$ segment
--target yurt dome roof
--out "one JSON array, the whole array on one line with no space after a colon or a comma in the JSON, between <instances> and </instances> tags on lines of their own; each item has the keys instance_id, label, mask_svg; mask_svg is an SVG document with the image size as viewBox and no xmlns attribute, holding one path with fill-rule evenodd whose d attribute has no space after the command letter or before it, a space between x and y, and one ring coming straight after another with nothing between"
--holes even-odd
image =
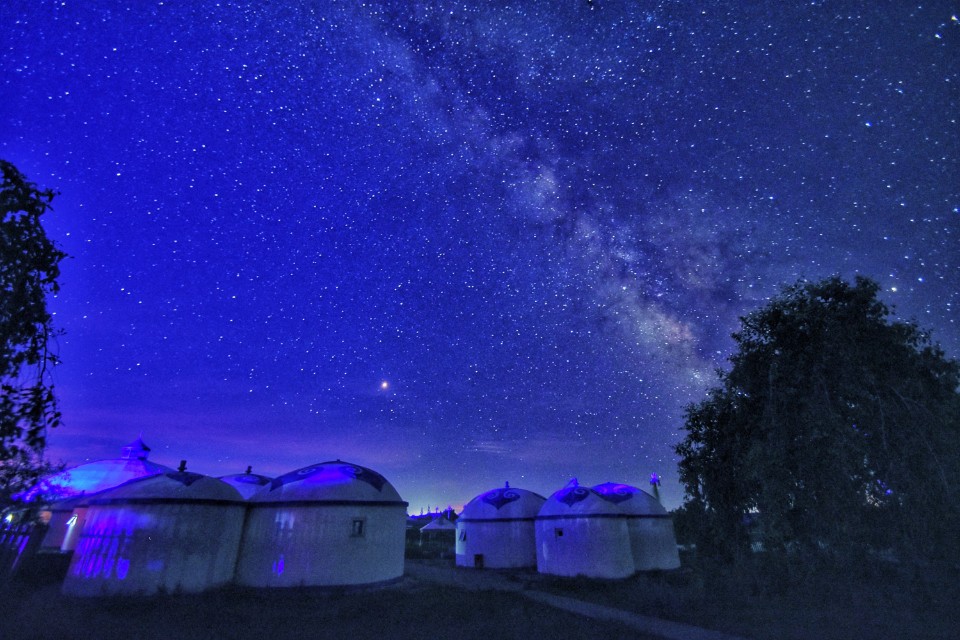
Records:
<instances>
[{"instance_id":1,"label":"yurt dome roof","mask_svg":"<svg viewBox=\"0 0 960 640\"><path fill-rule=\"evenodd\" d=\"M654 497L641 489L630 485L608 482L592 487L604 499L618 506L623 513L634 515L666 515L667 511Z\"/></svg>"},{"instance_id":2,"label":"yurt dome roof","mask_svg":"<svg viewBox=\"0 0 960 640\"><path fill-rule=\"evenodd\" d=\"M546 500L543 496L528 490L512 487L508 484L504 487L494 489L477 496L466 504L459 518L470 520L508 520L534 518L539 512Z\"/></svg>"},{"instance_id":3,"label":"yurt dome roof","mask_svg":"<svg viewBox=\"0 0 960 640\"><path fill-rule=\"evenodd\" d=\"M448 530L452 531L456 530L456 524L452 521L445 517L441 516L432 521L420 529L420 531L439 531Z\"/></svg>"},{"instance_id":4,"label":"yurt dome roof","mask_svg":"<svg viewBox=\"0 0 960 640\"><path fill-rule=\"evenodd\" d=\"M607 515L619 515L623 512L617 505L605 499L590 487L578 485L574 479L567 486L551 495L543 505L537 517L569 517Z\"/></svg>"},{"instance_id":5,"label":"yurt dome roof","mask_svg":"<svg viewBox=\"0 0 960 640\"><path fill-rule=\"evenodd\" d=\"M128 503L135 502L243 502L243 497L236 489L221 480L200 474L184 471L174 471L130 481L91 500L90 504Z\"/></svg>"},{"instance_id":6,"label":"yurt dome roof","mask_svg":"<svg viewBox=\"0 0 960 640\"><path fill-rule=\"evenodd\" d=\"M252 473L241 473L237 474L231 474L219 477L219 479L231 484L235 483L247 485L260 486L269 484L273 479L269 477Z\"/></svg>"},{"instance_id":7,"label":"yurt dome roof","mask_svg":"<svg viewBox=\"0 0 960 640\"><path fill-rule=\"evenodd\" d=\"M337 460L316 464L287 473L273 480L261 491L250 498L251 502L263 503L278 502L298 502L355 504L360 503L391 505L406 505L394 487L380 474L367 468L347 462Z\"/></svg>"},{"instance_id":8,"label":"yurt dome roof","mask_svg":"<svg viewBox=\"0 0 960 640\"><path fill-rule=\"evenodd\" d=\"M249 466L246 473L233 474L222 476L219 479L234 487L247 499L261 490L271 482L273 478L257 474L252 473Z\"/></svg>"},{"instance_id":9,"label":"yurt dome roof","mask_svg":"<svg viewBox=\"0 0 960 640\"><path fill-rule=\"evenodd\" d=\"M98 461L85 464L66 470L49 477L30 490L25 496L28 500L41 499L59 499L76 496L83 494L90 495L115 487L131 480L174 471L169 467L140 458L119 458Z\"/></svg>"}]
</instances>

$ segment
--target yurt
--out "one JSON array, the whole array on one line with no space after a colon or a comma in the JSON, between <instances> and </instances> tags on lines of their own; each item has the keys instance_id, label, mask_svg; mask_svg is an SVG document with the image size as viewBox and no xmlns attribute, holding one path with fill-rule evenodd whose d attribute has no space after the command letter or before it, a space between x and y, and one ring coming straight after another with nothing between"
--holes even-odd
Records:
<instances>
[{"instance_id":1,"label":"yurt","mask_svg":"<svg viewBox=\"0 0 960 640\"><path fill-rule=\"evenodd\" d=\"M450 558L454 555L457 525L452 518L456 517L451 508L419 529L419 546L425 557Z\"/></svg>"},{"instance_id":2,"label":"yurt","mask_svg":"<svg viewBox=\"0 0 960 640\"><path fill-rule=\"evenodd\" d=\"M85 596L124 594L148 595L161 591L198 592L227 583L233 578L244 520L244 504L242 496L232 487L217 479L180 470L135 480L90 499L86 522L63 585L63 592L68 595Z\"/></svg>"},{"instance_id":3,"label":"yurt","mask_svg":"<svg viewBox=\"0 0 960 640\"><path fill-rule=\"evenodd\" d=\"M613 504L617 505L626 518L635 570L639 571L676 569L680 567L680 563L672 519L665 509L653 496L634 486L609 482L592 487L600 496Z\"/></svg>"},{"instance_id":4,"label":"yurt","mask_svg":"<svg viewBox=\"0 0 960 640\"><path fill-rule=\"evenodd\" d=\"M47 522L48 528L40 547L42 551L55 551L68 552L73 550L84 525L86 510L90 497L132 480L175 471L171 468L149 461L150 448L140 438L123 447L118 458L95 461L62 471L44 479L24 496L28 501L43 501L49 505L40 512Z\"/></svg>"},{"instance_id":5,"label":"yurt","mask_svg":"<svg viewBox=\"0 0 960 640\"><path fill-rule=\"evenodd\" d=\"M382 582L402 577L404 567L404 546L407 506L393 486L379 473L358 465L337 460L309 466L278 477L248 500L248 513L236 576L238 584L260 587L281 587L307 585L355 585Z\"/></svg>"},{"instance_id":6,"label":"yurt","mask_svg":"<svg viewBox=\"0 0 960 640\"><path fill-rule=\"evenodd\" d=\"M218 478L233 487L242 495L244 499L248 499L253 495L261 490L271 482L272 478L265 476L252 473L252 467L248 467L245 473L222 476Z\"/></svg>"},{"instance_id":7,"label":"yurt","mask_svg":"<svg viewBox=\"0 0 960 640\"><path fill-rule=\"evenodd\" d=\"M535 519L546 499L538 494L528 490L512 487L507 483L504 487L491 490L472 499L464 508L456 524L457 532L455 547L457 566L475 568L512 568L533 567L537 566L537 551L535 527Z\"/></svg>"},{"instance_id":8,"label":"yurt","mask_svg":"<svg viewBox=\"0 0 960 640\"><path fill-rule=\"evenodd\" d=\"M583 576L599 578L622 578L634 574L634 566L627 523L619 507L588 487L580 486L575 479L545 501L535 520L538 572L563 576Z\"/></svg>"}]
</instances>

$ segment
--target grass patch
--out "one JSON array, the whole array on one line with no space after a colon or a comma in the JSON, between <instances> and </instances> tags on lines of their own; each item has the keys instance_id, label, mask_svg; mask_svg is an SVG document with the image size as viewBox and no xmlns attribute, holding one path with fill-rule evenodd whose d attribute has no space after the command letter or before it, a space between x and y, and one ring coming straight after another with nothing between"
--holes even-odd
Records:
<instances>
[{"instance_id":1,"label":"grass patch","mask_svg":"<svg viewBox=\"0 0 960 640\"><path fill-rule=\"evenodd\" d=\"M145 597L69 598L61 595L56 586L32 587L21 585L0 592L5 611L0 618L0 637L6 640L114 638L136 637L140 640L220 639L225 640L303 640L312 638L391 639L421 640L426 637L490 640L494 638L576 638L603 640L636 639L638 634L617 624L590 620L506 593L489 591L467 592L455 588L413 585L404 582L376 589L340 590L305 588L267 590L232 587L201 594L170 594Z\"/></svg>"},{"instance_id":2,"label":"grass patch","mask_svg":"<svg viewBox=\"0 0 960 640\"><path fill-rule=\"evenodd\" d=\"M960 578L956 571L906 575L891 567L809 567L801 571L776 571L767 566L756 565L740 568L703 566L671 572L641 574L625 580L603 581L575 578L543 577L536 582L537 589L642 614L691 624L760 640L819 640L878 639L951 640L960 637L960 616L955 615L956 602L960 599Z\"/></svg>"}]
</instances>

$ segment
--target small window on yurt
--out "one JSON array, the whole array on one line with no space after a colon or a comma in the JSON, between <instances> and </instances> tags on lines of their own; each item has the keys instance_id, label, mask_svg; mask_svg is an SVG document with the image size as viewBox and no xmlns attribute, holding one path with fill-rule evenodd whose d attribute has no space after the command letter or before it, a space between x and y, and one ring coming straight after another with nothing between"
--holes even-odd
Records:
<instances>
[{"instance_id":1,"label":"small window on yurt","mask_svg":"<svg viewBox=\"0 0 960 640\"><path fill-rule=\"evenodd\" d=\"M561 528L555 528L555 536L559 538L559 537L563 537L563 529Z\"/></svg>"},{"instance_id":2,"label":"small window on yurt","mask_svg":"<svg viewBox=\"0 0 960 640\"><path fill-rule=\"evenodd\" d=\"M351 537L365 537L365 518L354 518L352 521Z\"/></svg>"}]
</instances>

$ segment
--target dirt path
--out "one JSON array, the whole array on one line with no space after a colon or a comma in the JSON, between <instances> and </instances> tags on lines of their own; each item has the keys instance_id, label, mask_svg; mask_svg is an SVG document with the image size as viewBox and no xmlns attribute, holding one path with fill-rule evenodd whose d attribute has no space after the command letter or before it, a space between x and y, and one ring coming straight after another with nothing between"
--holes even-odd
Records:
<instances>
[{"instance_id":1,"label":"dirt path","mask_svg":"<svg viewBox=\"0 0 960 640\"><path fill-rule=\"evenodd\" d=\"M590 618L617 622L642 633L670 640L746 640L740 637L686 624L656 618L540 591L535 588L535 574L511 573L466 569L420 561L406 560L406 575L418 582L454 586L470 591L493 590L510 592L553 607Z\"/></svg>"}]
</instances>

